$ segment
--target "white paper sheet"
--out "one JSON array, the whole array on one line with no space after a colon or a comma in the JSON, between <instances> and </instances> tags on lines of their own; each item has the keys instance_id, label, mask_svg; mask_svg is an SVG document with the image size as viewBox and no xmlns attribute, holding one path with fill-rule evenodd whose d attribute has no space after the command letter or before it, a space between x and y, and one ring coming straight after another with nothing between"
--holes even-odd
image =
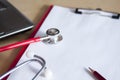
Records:
<instances>
[{"instance_id":1,"label":"white paper sheet","mask_svg":"<svg viewBox=\"0 0 120 80\"><path fill-rule=\"evenodd\" d=\"M74 13L74 9L67 8L56 6L54 6L50 13L42 25L40 29L37 33L36 36L42 36L42 33L45 33L46 30L50 28L58 28L63 36L63 40L59 43L54 45L47 45L41 42L33 43L28 47L24 54L21 58L18 64L28 59L25 54L29 51L35 52L38 55L42 57L46 60L47 64L47 66L53 73L53 80L94 80L94 78L90 76L86 70L89 66L90 67L96 70L101 74L108 80L119 80L120 70L120 23L120 19L114 19L107 17L102 16L95 14L91 15L83 14L78 14ZM16 71L9 76L8 80L31 80L32 78L39 69L39 66L34 65L35 69L31 69L30 65L28 65ZM39 80L43 80L41 78L41 76Z\"/></svg>"}]
</instances>

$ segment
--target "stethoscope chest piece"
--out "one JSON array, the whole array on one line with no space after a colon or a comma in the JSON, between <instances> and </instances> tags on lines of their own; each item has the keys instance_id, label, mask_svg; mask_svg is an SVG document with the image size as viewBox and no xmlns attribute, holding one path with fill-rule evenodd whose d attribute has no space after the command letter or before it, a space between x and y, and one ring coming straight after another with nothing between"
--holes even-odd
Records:
<instances>
[{"instance_id":1,"label":"stethoscope chest piece","mask_svg":"<svg viewBox=\"0 0 120 80\"><path fill-rule=\"evenodd\" d=\"M59 30L56 28L51 28L47 30L46 33L49 38L48 38L42 41L49 44L55 44L59 42L63 39L62 35L61 35Z\"/></svg>"}]
</instances>

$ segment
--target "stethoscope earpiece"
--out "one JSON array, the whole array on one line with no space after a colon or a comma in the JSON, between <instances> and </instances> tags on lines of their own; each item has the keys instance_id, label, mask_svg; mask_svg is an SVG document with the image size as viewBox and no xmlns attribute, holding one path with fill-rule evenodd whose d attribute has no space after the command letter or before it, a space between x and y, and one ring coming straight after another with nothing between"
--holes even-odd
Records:
<instances>
[{"instance_id":1,"label":"stethoscope earpiece","mask_svg":"<svg viewBox=\"0 0 120 80\"><path fill-rule=\"evenodd\" d=\"M49 80L51 80L53 78L53 74L51 70L47 68L46 68L42 74L41 72L41 76L46 79Z\"/></svg>"},{"instance_id":2,"label":"stethoscope earpiece","mask_svg":"<svg viewBox=\"0 0 120 80\"><path fill-rule=\"evenodd\" d=\"M29 51L26 52L26 57L29 58L34 58L35 52Z\"/></svg>"}]
</instances>

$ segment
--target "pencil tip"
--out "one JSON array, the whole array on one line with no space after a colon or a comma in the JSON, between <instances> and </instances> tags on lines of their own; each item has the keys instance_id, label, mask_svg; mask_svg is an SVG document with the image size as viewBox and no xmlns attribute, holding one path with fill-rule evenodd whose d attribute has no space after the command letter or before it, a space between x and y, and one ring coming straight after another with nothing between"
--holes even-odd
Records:
<instances>
[{"instance_id":1,"label":"pencil tip","mask_svg":"<svg viewBox=\"0 0 120 80\"><path fill-rule=\"evenodd\" d=\"M88 67L91 72L95 72L94 71L92 68Z\"/></svg>"}]
</instances>

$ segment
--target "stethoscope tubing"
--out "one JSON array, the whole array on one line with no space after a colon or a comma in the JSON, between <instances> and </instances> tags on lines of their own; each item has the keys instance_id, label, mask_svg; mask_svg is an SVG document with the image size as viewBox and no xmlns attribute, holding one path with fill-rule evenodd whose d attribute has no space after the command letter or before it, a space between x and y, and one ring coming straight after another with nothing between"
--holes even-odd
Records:
<instances>
[{"instance_id":1,"label":"stethoscope tubing","mask_svg":"<svg viewBox=\"0 0 120 80\"><path fill-rule=\"evenodd\" d=\"M34 61L37 61L42 67L41 68L33 78L32 80L35 80L42 72L45 68L46 64L45 60L41 57L36 55L33 56L37 59L30 59L21 63L12 69L7 72L1 76L0 75L0 80L1 80L13 72L17 70L25 65L30 63Z\"/></svg>"}]
</instances>

